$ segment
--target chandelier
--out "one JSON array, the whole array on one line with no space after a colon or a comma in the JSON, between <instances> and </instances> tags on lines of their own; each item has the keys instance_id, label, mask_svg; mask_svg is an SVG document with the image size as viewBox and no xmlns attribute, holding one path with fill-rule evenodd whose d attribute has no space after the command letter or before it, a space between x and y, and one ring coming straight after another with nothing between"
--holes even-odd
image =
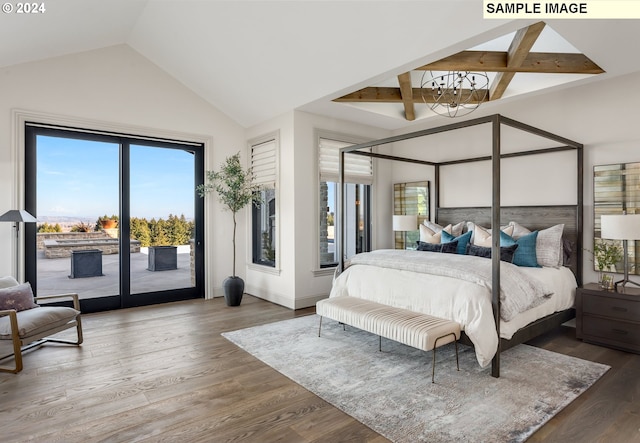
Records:
<instances>
[{"instance_id":1,"label":"chandelier","mask_svg":"<svg viewBox=\"0 0 640 443\"><path fill-rule=\"evenodd\" d=\"M424 71L421 82L421 93L423 101L431 110L437 114L450 117L462 116L470 113L487 99L489 79L485 72L451 71L440 73L435 73L431 71Z\"/></svg>"}]
</instances>

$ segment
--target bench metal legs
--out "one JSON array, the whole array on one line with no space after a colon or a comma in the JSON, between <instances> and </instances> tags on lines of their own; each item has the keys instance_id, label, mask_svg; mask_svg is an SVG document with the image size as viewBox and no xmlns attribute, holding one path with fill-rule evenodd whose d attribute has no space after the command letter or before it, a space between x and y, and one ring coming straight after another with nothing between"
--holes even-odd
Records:
<instances>
[{"instance_id":1,"label":"bench metal legs","mask_svg":"<svg viewBox=\"0 0 640 443\"><path fill-rule=\"evenodd\" d=\"M458 343L457 341L456 334L455 333L452 333L436 338L434 342L433 354L432 367L432 383L434 383L435 372L436 354L437 344L438 340L442 339L449 336L453 335L454 339L456 355L456 362L458 372L459 370L458 347Z\"/></svg>"},{"instance_id":2,"label":"bench metal legs","mask_svg":"<svg viewBox=\"0 0 640 443\"><path fill-rule=\"evenodd\" d=\"M435 383L435 370L436 356L436 352L438 340L443 339L452 335L454 339L456 358L456 365L458 372L459 370L458 341L455 333L450 333L443 336L436 338L434 342L434 346L432 351L433 355L432 362L432 383ZM323 317L321 315L320 318L318 332L318 338L321 334L322 321ZM379 335L379 350L381 353L381 344L382 336ZM342 323L343 327L344 329L344 323Z\"/></svg>"}]
</instances>

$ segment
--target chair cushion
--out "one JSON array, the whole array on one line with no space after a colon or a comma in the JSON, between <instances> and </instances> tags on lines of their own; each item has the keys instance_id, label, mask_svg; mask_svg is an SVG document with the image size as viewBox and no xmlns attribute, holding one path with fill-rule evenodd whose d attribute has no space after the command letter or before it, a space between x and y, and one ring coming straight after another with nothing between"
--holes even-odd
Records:
<instances>
[{"instance_id":1,"label":"chair cushion","mask_svg":"<svg viewBox=\"0 0 640 443\"><path fill-rule=\"evenodd\" d=\"M72 308L66 307L40 307L23 311L17 313L19 334L21 338L27 337L42 333L54 328L61 326L75 319L80 312ZM0 317L0 339L11 340L11 328L9 316Z\"/></svg>"},{"instance_id":2,"label":"chair cushion","mask_svg":"<svg viewBox=\"0 0 640 443\"><path fill-rule=\"evenodd\" d=\"M14 309L17 311L22 311L38 307L38 305L34 302L32 289L30 283L19 284L18 285L4 288L0 288L0 310Z\"/></svg>"}]
</instances>

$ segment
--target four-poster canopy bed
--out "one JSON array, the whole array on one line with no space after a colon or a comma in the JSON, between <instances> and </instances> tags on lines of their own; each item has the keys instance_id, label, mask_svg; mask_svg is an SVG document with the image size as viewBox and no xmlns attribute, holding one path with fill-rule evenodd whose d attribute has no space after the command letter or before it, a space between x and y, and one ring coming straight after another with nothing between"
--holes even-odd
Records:
<instances>
[{"instance_id":1,"label":"four-poster canopy bed","mask_svg":"<svg viewBox=\"0 0 640 443\"><path fill-rule=\"evenodd\" d=\"M463 221L472 222L479 226L490 226L491 241L491 260L482 260L484 267L490 266L488 279L483 290L490 291L490 311L492 315L497 343L493 344L495 352L491 358L493 377L500 377L500 352L541 334L574 317L573 300L576 284L581 284L582 276L583 167L583 148L582 144L497 114L341 148L339 160L340 175L336 238L339 259L338 272L345 274L358 266L352 266L345 270L344 251L345 226L341 218L344 213L344 156L353 154L369 156L379 159L428 165L434 168L434 186L435 223L443 226ZM503 338L505 334L501 334L501 317L505 319L502 304L509 300L501 292L501 270L505 286L514 285L509 280L513 271L508 266L518 267L501 261L501 231L506 221L528 227L532 231L543 230L553 225L565 225L561 229L564 245L571 253L556 267L571 274L569 285L561 283L562 291L570 293L570 301L555 302L558 307L541 309L534 320L524 312L526 325L506 334L510 339ZM526 206L501 207L501 159L552 153L562 151L576 151L576 205ZM431 161L395 156L372 151L372 147L382 148L386 145L484 124L491 124L491 155L448 161ZM491 207L464 207L458 208L440 207L440 169L445 166L491 160L492 178ZM501 153L501 129L503 125L549 140L558 146L517 152ZM403 270L389 272L404 273L400 280L395 280L397 287L387 287L391 292L406 291L410 280L421 281L422 275ZM331 296L350 295L339 275L335 281ZM418 291L439 292L446 283L427 288L421 286ZM480 341L469 340L472 328L468 326L466 342L479 349ZM412 260L421 259L424 252L406 251L407 254L414 254ZM384 269L374 274L385 274L387 281L392 281ZM473 284L464 281L466 293ZM482 365L480 353L476 350L479 361ZM529 272L543 272L546 268ZM384 280L376 286L385 286ZM449 277L437 277L444 280ZM510 322L504 322L511 328ZM483 327L487 328L486 320Z\"/></svg>"}]
</instances>

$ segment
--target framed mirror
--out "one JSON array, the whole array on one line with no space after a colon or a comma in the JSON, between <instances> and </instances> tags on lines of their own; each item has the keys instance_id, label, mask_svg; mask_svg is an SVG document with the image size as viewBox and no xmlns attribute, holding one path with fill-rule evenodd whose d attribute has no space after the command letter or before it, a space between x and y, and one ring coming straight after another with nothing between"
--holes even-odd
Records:
<instances>
[{"instance_id":1,"label":"framed mirror","mask_svg":"<svg viewBox=\"0 0 640 443\"><path fill-rule=\"evenodd\" d=\"M601 236L601 216L611 214L640 214L640 163L619 163L615 164L594 166L594 249L600 244L607 243L618 246L622 252L622 240L603 240ZM640 241L628 241L628 252L629 274L640 275ZM623 259L607 270L610 272L623 273ZM594 259L594 270L598 271L598 266Z\"/></svg>"},{"instance_id":2,"label":"framed mirror","mask_svg":"<svg viewBox=\"0 0 640 443\"><path fill-rule=\"evenodd\" d=\"M418 181L420 182L398 183L394 184L394 215L416 215L418 224L422 223L429 218L429 181ZM414 249L419 238L419 232L417 224L415 231L398 231L394 232L395 238L395 249Z\"/></svg>"}]
</instances>

